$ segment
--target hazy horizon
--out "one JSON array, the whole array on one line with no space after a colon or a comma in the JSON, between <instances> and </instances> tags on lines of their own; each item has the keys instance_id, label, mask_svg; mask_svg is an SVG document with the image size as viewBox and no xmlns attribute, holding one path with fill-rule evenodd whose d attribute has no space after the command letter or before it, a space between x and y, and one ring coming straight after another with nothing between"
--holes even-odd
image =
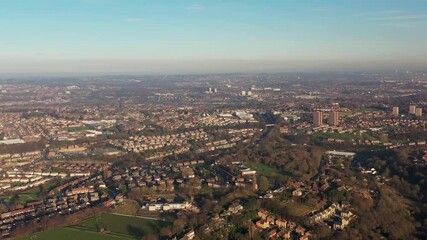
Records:
<instances>
[{"instance_id":1,"label":"hazy horizon","mask_svg":"<svg viewBox=\"0 0 427 240\"><path fill-rule=\"evenodd\" d=\"M98 74L141 74L146 75L179 74L213 74L246 73L252 74L261 73L281 73L304 72L343 72L347 71L362 72L395 71L427 71L425 62L409 62L401 63L389 60L380 62L366 61L303 61L268 61L246 60L210 60L200 61L140 60L54 60L41 62L20 61L15 65L12 61L4 62L0 61L0 76L11 75L45 75L55 74L59 75Z\"/></svg>"},{"instance_id":2,"label":"hazy horizon","mask_svg":"<svg viewBox=\"0 0 427 240\"><path fill-rule=\"evenodd\" d=\"M249 72L330 71L413 70L425 70L427 60L427 2L418 0L406 1L391 0L369 1L321 1L186 1L80 0L66 0L62 1L46 0L33 1L15 0L0 2L0 73L112 73L175 74Z\"/></svg>"}]
</instances>

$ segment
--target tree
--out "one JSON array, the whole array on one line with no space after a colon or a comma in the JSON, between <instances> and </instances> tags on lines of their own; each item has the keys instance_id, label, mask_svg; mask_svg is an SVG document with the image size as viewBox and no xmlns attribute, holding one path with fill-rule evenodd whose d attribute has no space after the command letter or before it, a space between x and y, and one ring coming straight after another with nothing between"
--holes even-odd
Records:
<instances>
[{"instance_id":1,"label":"tree","mask_svg":"<svg viewBox=\"0 0 427 240\"><path fill-rule=\"evenodd\" d=\"M176 232L181 232L186 225L187 221L188 220L184 217L186 216L183 216L177 219L173 222L173 230Z\"/></svg>"},{"instance_id":2,"label":"tree","mask_svg":"<svg viewBox=\"0 0 427 240\"><path fill-rule=\"evenodd\" d=\"M269 186L269 180L264 176L260 176L257 181L259 190L264 191L268 190Z\"/></svg>"},{"instance_id":3,"label":"tree","mask_svg":"<svg viewBox=\"0 0 427 240\"><path fill-rule=\"evenodd\" d=\"M332 233L331 229L325 224L320 224L316 226L315 231L319 239L329 239L331 237Z\"/></svg>"},{"instance_id":4,"label":"tree","mask_svg":"<svg viewBox=\"0 0 427 240\"><path fill-rule=\"evenodd\" d=\"M160 236L163 237L168 237L172 234L172 230L168 227L162 227L160 230Z\"/></svg>"},{"instance_id":5,"label":"tree","mask_svg":"<svg viewBox=\"0 0 427 240\"><path fill-rule=\"evenodd\" d=\"M142 240L158 240L159 239L158 236L157 236L153 234L149 234L149 235L142 237Z\"/></svg>"},{"instance_id":6,"label":"tree","mask_svg":"<svg viewBox=\"0 0 427 240\"><path fill-rule=\"evenodd\" d=\"M3 213L8 211L8 208L6 204L1 203L0 206L0 213Z\"/></svg>"}]
</instances>

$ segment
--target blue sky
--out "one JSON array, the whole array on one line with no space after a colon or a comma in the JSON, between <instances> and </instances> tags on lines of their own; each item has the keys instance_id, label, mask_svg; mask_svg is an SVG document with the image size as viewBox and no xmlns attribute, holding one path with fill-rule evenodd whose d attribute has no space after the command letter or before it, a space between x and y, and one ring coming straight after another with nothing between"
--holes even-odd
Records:
<instances>
[{"instance_id":1,"label":"blue sky","mask_svg":"<svg viewBox=\"0 0 427 240\"><path fill-rule=\"evenodd\" d=\"M373 67L383 68L414 67L419 68L427 64L427 1L423 0L281 0L219 0L215 1L157 0L148 1L142 0L0 0L0 72L76 72L80 71L159 72L245 71L249 70L264 71L333 69L342 67L350 69Z\"/></svg>"}]
</instances>

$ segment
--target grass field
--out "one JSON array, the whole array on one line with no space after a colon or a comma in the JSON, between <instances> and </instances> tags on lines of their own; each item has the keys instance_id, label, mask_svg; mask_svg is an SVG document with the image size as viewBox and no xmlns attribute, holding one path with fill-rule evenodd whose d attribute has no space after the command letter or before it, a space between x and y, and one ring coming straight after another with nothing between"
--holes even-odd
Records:
<instances>
[{"instance_id":1,"label":"grass field","mask_svg":"<svg viewBox=\"0 0 427 240\"><path fill-rule=\"evenodd\" d=\"M126 239L130 240L135 238L123 236L118 236L113 234L109 234L97 232L80 230L81 229L76 229L68 227L63 227L65 228L60 228L47 231L35 234L30 237L22 238L19 240L55 240L59 239L74 240L83 240L87 239L94 240L121 240Z\"/></svg>"},{"instance_id":2,"label":"grass field","mask_svg":"<svg viewBox=\"0 0 427 240\"><path fill-rule=\"evenodd\" d=\"M329 133L317 132L313 134L315 137L327 139L327 138L331 138L345 140L359 140L361 139L373 141L375 140L379 140L378 138L367 133L363 133L362 135L356 135L349 133Z\"/></svg>"},{"instance_id":3,"label":"grass field","mask_svg":"<svg viewBox=\"0 0 427 240\"><path fill-rule=\"evenodd\" d=\"M39 189L37 188L33 188L17 195L18 199L23 203L34 202L34 201L38 201L38 196ZM8 202L12 201L12 195L9 196L4 199Z\"/></svg>"},{"instance_id":4,"label":"grass field","mask_svg":"<svg viewBox=\"0 0 427 240\"><path fill-rule=\"evenodd\" d=\"M315 210L321 207L324 203L322 202L318 204L319 205L314 207L303 204L297 203L293 201L288 201L290 202L285 203L286 211L291 215L299 217L303 216L309 213L310 212Z\"/></svg>"},{"instance_id":5,"label":"grass field","mask_svg":"<svg viewBox=\"0 0 427 240\"><path fill-rule=\"evenodd\" d=\"M284 172L280 171L280 170L266 165L261 163L247 162L248 163L244 163L249 167L254 169L260 174L269 177L285 176L288 175Z\"/></svg>"},{"instance_id":6,"label":"grass field","mask_svg":"<svg viewBox=\"0 0 427 240\"><path fill-rule=\"evenodd\" d=\"M69 127L64 129L68 132L78 132L83 131L91 129L90 128L86 126L81 126L83 127Z\"/></svg>"},{"instance_id":7,"label":"grass field","mask_svg":"<svg viewBox=\"0 0 427 240\"><path fill-rule=\"evenodd\" d=\"M156 193L154 194L144 194L141 196L146 197L153 197L158 198L173 199L178 195L174 193Z\"/></svg>"},{"instance_id":8,"label":"grass field","mask_svg":"<svg viewBox=\"0 0 427 240\"><path fill-rule=\"evenodd\" d=\"M22 193L24 194L19 194L18 196L21 202L26 203L35 201L39 201L38 200L37 194L33 193Z\"/></svg>"},{"instance_id":9,"label":"grass field","mask_svg":"<svg viewBox=\"0 0 427 240\"><path fill-rule=\"evenodd\" d=\"M170 222L155 220L151 220L134 217L121 216L110 214L105 214L98 217L85 220L76 225L60 228L38 233L30 237L21 238L21 240L37 239L50 240L62 239L73 240L80 240L84 239L97 240L110 240L133 239L140 239L144 236L151 234L158 235L162 227L169 226ZM101 229L105 230L101 233Z\"/></svg>"},{"instance_id":10,"label":"grass field","mask_svg":"<svg viewBox=\"0 0 427 240\"><path fill-rule=\"evenodd\" d=\"M363 138L366 140L374 141L379 140L381 140L377 137L373 136L366 133L363 133Z\"/></svg>"},{"instance_id":11,"label":"grass field","mask_svg":"<svg viewBox=\"0 0 427 240\"><path fill-rule=\"evenodd\" d=\"M345 140L350 140L352 139L357 140L361 138L359 137L361 136L348 133L329 133L317 132L313 134L316 137L323 138L328 139L326 138L331 138Z\"/></svg>"},{"instance_id":12,"label":"grass field","mask_svg":"<svg viewBox=\"0 0 427 240\"><path fill-rule=\"evenodd\" d=\"M148 234L157 233L160 231L160 228L171 225L168 222L152 220L142 219L143 218L130 217L107 214L100 217L86 220L80 223L79 226L87 228L92 230L99 231L100 228L104 228L112 232L122 234L135 235L139 235L143 236Z\"/></svg>"}]
</instances>

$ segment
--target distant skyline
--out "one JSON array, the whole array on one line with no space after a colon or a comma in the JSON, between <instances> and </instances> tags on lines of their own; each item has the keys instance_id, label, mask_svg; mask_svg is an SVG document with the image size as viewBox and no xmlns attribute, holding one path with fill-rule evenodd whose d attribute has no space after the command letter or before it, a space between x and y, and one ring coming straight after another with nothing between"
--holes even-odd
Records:
<instances>
[{"instance_id":1,"label":"distant skyline","mask_svg":"<svg viewBox=\"0 0 427 240\"><path fill-rule=\"evenodd\" d=\"M287 0L244 0L199 1L175 0L165 1L121 0L1 0L0 5L0 73L98 73L135 72L147 74L238 72L332 71L339 70L386 70L396 69L423 70L427 65L427 0L335 0L331 1Z\"/></svg>"}]
</instances>

